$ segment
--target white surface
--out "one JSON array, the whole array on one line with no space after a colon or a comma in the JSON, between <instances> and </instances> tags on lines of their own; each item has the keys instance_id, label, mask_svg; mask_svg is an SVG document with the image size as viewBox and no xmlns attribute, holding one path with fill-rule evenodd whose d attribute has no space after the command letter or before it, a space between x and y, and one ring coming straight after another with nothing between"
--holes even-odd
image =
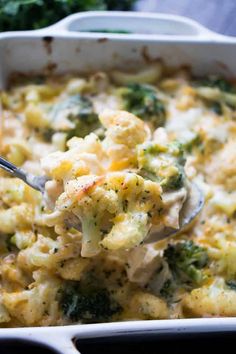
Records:
<instances>
[{"instance_id":1,"label":"white surface","mask_svg":"<svg viewBox=\"0 0 236 354\"><path fill-rule=\"evenodd\" d=\"M42 30L23 32L16 32L0 34L0 86L5 86L9 75L15 71L26 73L33 72L42 72L46 67L56 64L55 72L105 70L114 67L134 67L162 57L168 64L176 66L183 64L191 64L194 74L219 73L231 77L236 75L236 41L231 38L215 34L193 21L180 17L165 15L151 14L90 12L72 15L53 26ZM129 335L133 333L154 333L158 336L163 333L190 332L204 332L236 330L236 318L173 320L146 321L84 325L78 325L65 327L0 329L0 338L19 338L30 339L42 342L57 349L63 354L79 352L74 349L71 339L75 337L81 338L102 336ZM141 34L106 34L78 32L78 30L92 29L107 28L131 30L140 29ZM47 44L42 40L42 36L53 36L54 38L51 44Z\"/></svg>"}]
</instances>

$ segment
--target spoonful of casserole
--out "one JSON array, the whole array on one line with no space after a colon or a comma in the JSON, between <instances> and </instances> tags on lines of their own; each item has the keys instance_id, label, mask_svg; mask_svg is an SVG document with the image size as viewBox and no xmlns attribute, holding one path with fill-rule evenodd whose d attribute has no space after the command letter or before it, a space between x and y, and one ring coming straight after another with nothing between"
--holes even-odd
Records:
<instances>
[{"instance_id":1,"label":"spoonful of casserole","mask_svg":"<svg viewBox=\"0 0 236 354\"><path fill-rule=\"evenodd\" d=\"M0 167L11 173L39 191L43 193L46 209L43 216L46 224L56 229L73 227L82 230L82 249L81 253L83 257L93 257L103 249L113 251L123 249L130 249L143 243L156 242L166 237L173 236L188 226L199 213L204 203L203 195L196 185L187 179L184 169L185 160L183 150L180 143L175 141L169 142L163 128L158 128L153 137L148 125L132 114L124 111L114 111L106 110L98 117L105 129L105 137L102 141L93 133L87 135L84 139L75 137L68 141L68 150L64 152L54 152L43 159L41 164L46 177L42 176L33 176L0 158Z\"/></svg>"}]
</instances>

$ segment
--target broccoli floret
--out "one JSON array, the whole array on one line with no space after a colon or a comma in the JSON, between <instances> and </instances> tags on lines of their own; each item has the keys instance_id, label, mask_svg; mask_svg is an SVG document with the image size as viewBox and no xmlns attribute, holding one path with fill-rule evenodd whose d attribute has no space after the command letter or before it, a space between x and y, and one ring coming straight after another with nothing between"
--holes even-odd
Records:
<instances>
[{"instance_id":1,"label":"broccoli floret","mask_svg":"<svg viewBox=\"0 0 236 354\"><path fill-rule=\"evenodd\" d=\"M171 173L164 178L161 182L161 185L164 191L171 191L180 189L184 184L185 175L183 166L184 166L186 160L184 156L184 152L183 147L181 143L177 141L174 141L168 145L168 153L172 156L173 156L175 160L173 166L175 169L175 173Z\"/></svg>"},{"instance_id":2,"label":"broccoli floret","mask_svg":"<svg viewBox=\"0 0 236 354\"><path fill-rule=\"evenodd\" d=\"M192 136L184 141L183 143L182 141L182 147L184 152L188 153L192 153L193 150L197 148L201 147L202 143L202 139L200 135L198 133L192 132Z\"/></svg>"},{"instance_id":3,"label":"broccoli floret","mask_svg":"<svg viewBox=\"0 0 236 354\"><path fill-rule=\"evenodd\" d=\"M155 143L146 143L138 146L138 164L140 169L139 173L144 177L156 182L160 183L160 184L165 192L176 190L180 189L184 185L185 175L183 167L185 162L182 145L178 142L174 142L170 144L165 146L159 145Z\"/></svg>"},{"instance_id":4,"label":"broccoli floret","mask_svg":"<svg viewBox=\"0 0 236 354\"><path fill-rule=\"evenodd\" d=\"M186 241L182 242L179 242L175 244L169 244L167 248L164 252L164 257L168 263L171 270L176 280L181 283L192 284L198 285L204 280L204 276L202 270L206 266L208 262L208 255L206 249L195 244L191 241Z\"/></svg>"},{"instance_id":5,"label":"broccoli floret","mask_svg":"<svg viewBox=\"0 0 236 354\"><path fill-rule=\"evenodd\" d=\"M83 289L79 283L73 283L65 286L60 292L59 303L64 315L73 321L79 321L85 323L91 323L107 321L111 319L113 315L118 314L122 309L120 305L112 298L110 294L106 289L102 288L97 288Z\"/></svg>"},{"instance_id":6,"label":"broccoli floret","mask_svg":"<svg viewBox=\"0 0 236 354\"><path fill-rule=\"evenodd\" d=\"M92 102L86 97L77 94L55 104L50 114L52 120L52 124L54 124L58 118L59 121L62 117L67 119L74 124L74 128L64 128L68 133L68 139L74 136L83 137L96 130L102 127L98 119L98 115L94 112Z\"/></svg>"},{"instance_id":7,"label":"broccoli floret","mask_svg":"<svg viewBox=\"0 0 236 354\"><path fill-rule=\"evenodd\" d=\"M196 89L197 94L207 102L210 108L214 110L217 114L222 115L222 104L226 104L229 108L235 109L236 105L236 86L231 82L219 77L212 76L204 80L200 80L195 83Z\"/></svg>"},{"instance_id":8,"label":"broccoli floret","mask_svg":"<svg viewBox=\"0 0 236 354\"><path fill-rule=\"evenodd\" d=\"M176 287L172 279L167 279L169 280L166 280L163 286L160 291L160 296L162 297L169 302L170 301L173 299L174 293L176 289Z\"/></svg>"},{"instance_id":9,"label":"broccoli floret","mask_svg":"<svg viewBox=\"0 0 236 354\"><path fill-rule=\"evenodd\" d=\"M223 111L222 112L222 107L221 103L220 103L216 101L217 102L212 102L212 104L210 106L211 110L217 114L220 115L222 115Z\"/></svg>"},{"instance_id":10,"label":"broccoli floret","mask_svg":"<svg viewBox=\"0 0 236 354\"><path fill-rule=\"evenodd\" d=\"M45 128L47 129L42 129L41 134L41 135L46 142L51 142L53 134L55 133L55 130L51 128Z\"/></svg>"},{"instance_id":11,"label":"broccoli floret","mask_svg":"<svg viewBox=\"0 0 236 354\"><path fill-rule=\"evenodd\" d=\"M150 171L145 170L144 168L139 170L139 174L144 178L150 180L154 182L158 182L161 186L164 192L167 192L177 190L183 187L185 178L184 173L180 166L173 166L175 169L175 173L174 175L163 178Z\"/></svg>"},{"instance_id":12,"label":"broccoli floret","mask_svg":"<svg viewBox=\"0 0 236 354\"><path fill-rule=\"evenodd\" d=\"M232 290L236 291L236 280L232 279L233 280L228 280L226 281L226 285Z\"/></svg>"},{"instance_id":13,"label":"broccoli floret","mask_svg":"<svg viewBox=\"0 0 236 354\"><path fill-rule=\"evenodd\" d=\"M208 78L204 79L199 82L201 86L205 86L213 88L217 88L224 92L232 93L236 93L236 90L233 84L229 81L227 81L227 80L217 76L209 76Z\"/></svg>"},{"instance_id":14,"label":"broccoli floret","mask_svg":"<svg viewBox=\"0 0 236 354\"><path fill-rule=\"evenodd\" d=\"M176 165L176 174L167 178L163 179L160 183L163 189L163 191L170 191L177 190L183 187L184 181L184 175L183 171L181 167Z\"/></svg>"},{"instance_id":15,"label":"broccoli floret","mask_svg":"<svg viewBox=\"0 0 236 354\"><path fill-rule=\"evenodd\" d=\"M8 235L6 235L5 242L6 250L7 248L8 252L12 252L16 247L13 241L13 239L14 235L10 234Z\"/></svg>"},{"instance_id":16,"label":"broccoli floret","mask_svg":"<svg viewBox=\"0 0 236 354\"><path fill-rule=\"evenodd\" d=\"M183 144L176 140L167 145L169 153L176 158L179 164L184 165L184 164L186 161L185 157L184 156L184 151Z\"/></svg>"},{"instance_id":17,"label":"broccoli floret","mask_svg":"<svg viewBox=\"0 0 236 354\"><path fill-rule=\"evenodd\" d=\"M166 118L166 112L165 107L163 102L158 98L156 89L150 85L140 84L136 83L134 84L130 84L126 87L121 90L121 95L124 101L124 108L135 115L144 120L152 123L155 129L156 128L164 125Z\"/></svg>"}]
</instances>

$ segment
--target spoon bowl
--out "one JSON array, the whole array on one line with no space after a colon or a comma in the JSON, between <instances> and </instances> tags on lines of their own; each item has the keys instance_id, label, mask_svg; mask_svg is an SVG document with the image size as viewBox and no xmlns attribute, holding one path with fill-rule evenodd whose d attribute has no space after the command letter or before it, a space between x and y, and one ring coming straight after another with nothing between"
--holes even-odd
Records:
<instances>
[{"instance_id":1,"label":"spoon bowl","mask_svg":"<svg viewBox=\"0 0 236 354\"><path fill-rule=\"evenodd\" d=\"M151 243L155 242L160 241L171 236L173 237L177 234L186 230L190 226L193 221L203 208L204 202L204 197L202 192L199 188L195 183L191 183L188 187L188 196L180 212L179 219L179 228L175 229L168 227L162 229L157 231L151 229L144 243Z\"/></svg>"},{"instance_id":2,"label":"spoon bowl","mask_svg":"<svg viewBox=\"0 0 236 354\"><path fill-rule=\"evenodd\" d=\"M151 243L159 241L171 236L173 236L180 232L184 231L191 223L200 212L204 204L204 198L203 194L196 184L194 182L188 186L188 196L181 210L179 218L179 228L175 229L168 227L164 228L160 230L151 229L144 243ZM0 167L11 174L15 177L19 178L36 190L41 192L43 195L45 188L45 184L49 179L45 176L36 176L29 173L17 167L13 164L6 160L0 157Z\"/></svg>"}]
</instances>

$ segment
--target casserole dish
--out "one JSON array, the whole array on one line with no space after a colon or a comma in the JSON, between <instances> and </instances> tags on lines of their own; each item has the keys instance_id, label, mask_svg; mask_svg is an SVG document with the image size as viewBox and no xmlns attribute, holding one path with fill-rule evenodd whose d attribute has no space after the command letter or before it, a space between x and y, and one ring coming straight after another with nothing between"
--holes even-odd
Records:
<instances>
[{"instance_id":1,"label":"casserole dish","mask_svg":"<svg viewBox=\"0 0 236 354\"><path fill-rule=\"evenodd\" d=\"M102 69L107 70L119 67L131 68L135 65L144 64L159 58L164 58L167 64L171 66L191 65L194 74L200 75L215 73L230 77L234 76L236 69L234 58L236 49L234 39L215 34L190 20L174 16L145 14L119 13L100 13L76 14L71 16L48 28L36 31L7 33L2 34L0 40L0 63L1 87L4 88L10 75L14 72L27 73L38 73L47 71L57 74L69 71L89 72ZM1 329L0 338L11 339L32 339L38 342L45 343L62 353L67 353L77 352L72 343L72 338L91 338L118 335L153 335L157 336L161 334L204 332L233 331L236 323L234 319L222 319L166 320L116 323L49 328ZM112 33L98 33L104 29L115 30L124 30L131 33L122 34ZM135 33L138 27L140 33Z\"/></svg>"}]
</instances>

